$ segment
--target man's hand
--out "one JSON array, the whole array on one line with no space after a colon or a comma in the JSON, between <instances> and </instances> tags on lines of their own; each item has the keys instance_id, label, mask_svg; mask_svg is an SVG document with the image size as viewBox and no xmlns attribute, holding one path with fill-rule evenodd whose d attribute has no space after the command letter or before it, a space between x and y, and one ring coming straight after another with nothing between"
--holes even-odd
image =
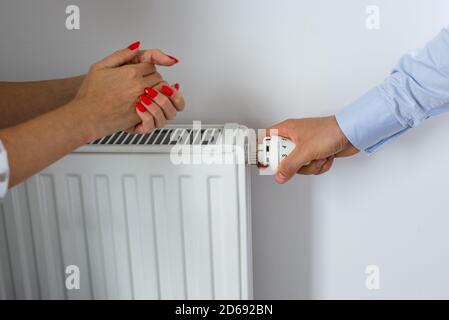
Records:
<instances>
[{"instance_id":1,"label":"man's hand","mask_svg":"<svg viewBox=\"0 0 449 320\"><path fill-rule=\"evenodd\" d=\"M290 155L280 163L275 178L276 182L281 183L285 183L296 173L309 175L314 174L321 174L327 171L331 168L334 158L339 157L351 156L359 152L349 141L341 130L334 116L318 118L292 119L284 121L272 127L271 129L277 129L277 134L290 139L295 143L296 147Z\"/></svg>"}]
</instances>

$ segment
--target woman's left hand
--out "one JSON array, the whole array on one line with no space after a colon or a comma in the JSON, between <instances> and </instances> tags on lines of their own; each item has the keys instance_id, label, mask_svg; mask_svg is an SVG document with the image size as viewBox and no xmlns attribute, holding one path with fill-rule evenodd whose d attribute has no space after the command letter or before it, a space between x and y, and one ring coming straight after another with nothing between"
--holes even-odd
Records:
<instances>
[{"instance_id":1,"label":"woman's left hand","mask_svg":"<svg viewBox=\"0 0 449 320\"><path fill-rule=\"evenodd\" d=\"M156 128L163 128L168 120L173 120L176 116L177 112L182 111L186 105L183 97L179 90L179 84L175 84L171 86L165 81L157 83L153 83L149 80L149 85L135 103L136 111L142 122L133 127L126 130L128 132L141 134L150 132ZM158 49L151 49L147 50L141 50L130 63L149 63L154 65L171 66L178 63L178 59L164 53Z\"/></svg>"}]
</instances>

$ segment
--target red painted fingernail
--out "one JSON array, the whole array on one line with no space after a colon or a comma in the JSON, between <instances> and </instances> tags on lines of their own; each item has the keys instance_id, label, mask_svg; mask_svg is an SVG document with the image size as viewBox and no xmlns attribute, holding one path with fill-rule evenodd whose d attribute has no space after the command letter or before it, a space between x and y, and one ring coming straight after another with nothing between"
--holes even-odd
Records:
<instances>
[{"instance_id":1,"label":"red painted fingernail","mask_svg":"<svg viewBox=\"0 0 449 320\"><path fill-rule=\"evenodd\" d=\"M176 57L170 55L166 55L176 63L180 62L179 61Z\"/></svg>"},{"instance_id":2,"label":"red painted fingernail","mask_svg":"<svg viewBox=\"0 0 449 320\"><path fill-rule=\"evenodd\" d=\"M135 106L140 112L145 112L146 110L146 109L141 102L137 102L136 101Z\"/></svg>"},{"instance_id":3,"label":"red painted fingernail","mask_svg":"<svg viewBox=\"0 0 449 320\"><path fill-rule=\"evenodd\" d=\"M154 98L158 95L158 92L152 88L150 87L148 87L144 89L145 92L149 97Z\"/></svg>"},{"instance_id":4,"label":"red painted fingernail","mask_svg":"<svg viewBox=\"0 0 449 320\"><path fill-rule=\"evenodd\" d=\"M161 91L166 95L170 97L171 96L172 96L174 92L173 89L165 85L161 87Z\"/></svg>"},{"instance_id":5,"label":"red painted fingernail","mask_svg":"<svg viewBox=\"0 0 449 320\"><path fill-rule=\"evenodd\" d=\"M130 50L134 50L140 47L140 41L137 41L133 43L128 46L129 51Z\"/></svg>"},{"instance_id":6,"label":"red painted fingernail","mask_svg":"<svg viewBox=\"0 0 449 320\"><path fill-rule=\"evenodd\" d=\"M139 97L142 102L147 105L151 105L152 104L152 100L147 96L145 94L141 94L143 95L139 95L141 96Z\"/></svg>"},{"instance_id":7,"label":"red painted fingernail","mask_svg":"<svg viewBox=\"0 0 449 320\"><path fill-rule=\"evenodd\" d=\"M175 89L178 90L180 89L180 85L181 84L177 83L175 84L174 85Z\"/></svg>"}]
</instances>

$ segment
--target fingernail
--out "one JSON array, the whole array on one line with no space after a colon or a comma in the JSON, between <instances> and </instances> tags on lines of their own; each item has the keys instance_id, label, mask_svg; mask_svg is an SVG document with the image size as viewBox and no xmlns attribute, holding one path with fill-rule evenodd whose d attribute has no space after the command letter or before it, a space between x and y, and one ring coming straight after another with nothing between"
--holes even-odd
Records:
<instances>
[{"instance_id":1,"label":"fingernail","mask_svg":"<svg viewBox=\"0 0 449 320\"><path fill-rule=\"evenodd\" d=\"M321 160L317 160L316 165L317 167L321 167L326 163L327 159L319 159Z\"/></svg>"},{"instance_id":2,"label":"fingernail","mask_svg":"<svg viewBox=\"0 0 449 320\"><path fill-rule=\"evenodd\" d=\"M142 103L141 102L137 102L136 101L135 106L140 112L145 112L146 110Z\"/></svg>"},{"instance_id":3,"label":"fingernail","mask_svg":"<svg viewBox=\"0 0 449 320\"><path fill-rule=\"evenodd\" d=\"M175 83L177 84L174 84L174 88L177 90L181 89L180 88L180 84L179 83Z\"/></svg>"},{"instance_id":4,"label":"fingernail","mask_svg":"<svg viewBox=\"0 0 449 320\"><path fill-rule=\"evenodd\" d=\"M284 183L286 181L286 177L283 173L279 172L277 172L275 177L278 182L280 183Z\"/></svg>"},{"instance_id":5,"label":"fingernail","mask_svg":"<svg viewBox=\"0 0 449 320\"><path fill-rule=\"evenodd\" d=\"M134 50L140 47L140 41L137 41L133 43L128 46L129 51L130 50Z\"/></svg>"},{"instance_id":6,"label":"fingernail","mask_svg":"<svg viewBox=\"0 0 449 320\"><path fill-rule=\"evenodd\" d=\"M166 55L176 63L180 62L179 61L176 57L170 55Z\"/></svg>"},{"instance_id":7,"label":"fingernail","mask_svg":"<svg viewBox=\"0 0 449 320\"><path fill-rule=\"evenodd\" d=\"M154 98L158 95L158 92L152 88L150 87L148 87L144 89L145 92L149 97Z\"/></svg>"},{"instance_id":8,"label":"fingernail","mask_svg":"<svg viewBox=\"0 0 449 320\"><path fill-rule=\"evenodd\" d=\"M145 104L147 105L151 105L152 104L152 100L147 96L144 94L143 94L139 96L140 100Z\"/></svg>"},{"instance_id":9,"label":"fingernail","mask_svg":"<svg viewBox=\"0 0 449 320\"><path fill-rule=\"evenodd\" d=\"M161 87L161 91L166 95L170 97L171 96L172 96L174 92L173 89L165 85Z\"/></svg>"}]
</instances>

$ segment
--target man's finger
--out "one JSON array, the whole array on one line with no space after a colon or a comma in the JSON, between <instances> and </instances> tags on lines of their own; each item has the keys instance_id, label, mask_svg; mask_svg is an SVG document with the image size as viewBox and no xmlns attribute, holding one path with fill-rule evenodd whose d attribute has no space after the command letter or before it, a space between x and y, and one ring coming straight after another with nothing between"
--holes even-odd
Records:
<instances>
[{"instance_id":1,"label":"man's finger","mask_svg":"<svg viewBox=\"0 0 449 320\"><path fill-rule=\"evenodd\" d=\"M281 161L276 172L275 177L276 182L282 184L288 181L294 175L299 171L301 167L302 167L311 161L308 154L302 150L301 152L297 147L285 159Z\"/></svg>"},{"instance_id":2,"label":"man's finger","mask_svg":"<svg viewBox=\"0 0 449 320\"><path fill-rule=\"evenodd\" d=\"M150 49L148 50L140 51L138 55L138 61L142 63L147 63L164 66L171 66L179 62L177 58L167 54L158 49Z\"/></svg>"},{"instance_id":3,"label":"man's finger","mask_svg":"<svg viewBox=\"0 0 449 320\"><path fill-rule=\"evenodd\" d=\"M335 158L336 157L332 156L328 158L327 159L326 163L322 166L320 172L316 174L320 175L326 173L328 171L329 171L333 164Z\"/></svg>"},{"instance_id":4,"label":"man's finger","mask_svg":"<svg viewBox=\"0 0 449 320\"><path fill-rule=\"evenodd\" d=\"M286 127L281 124L283 123L279 124L278 124L266 129L266 136L270 136L275 135L281 136L289 138L289 132Z\"/></svg>"},{"instance_id":5,"label":"man's finger","mask_svg":"<svg viewBox=\"0 0 449 320\"><path fill-rule=\"evenodd\" d=\"M321 159L319 160L314 160L309 164L302 167L297 172L298 174L309 175L315 175L320 173L322 169L323 166L327 163L327 159Z\"/></svg>"},{"instance_id":6,"label":"man's finger","mask_svg":"<svg viewBox=\"0 0 449 320\"><path fill-rule=\"evenodd\" d=\"M121 66L130 62L139 54L139 50L137 50L140 45L140 42L135 42L128 47L124 49L119 50L108 56L95 64L96 67L101 68L112 68L116 67Z\"/></svg>"},{"instance_id":7,"label":"man's finger","mask_svg":"<svg viewBox=\"0 0 449 320\"><path fill-rule=\"evenodd\" d=\"M295 123L293 119L288 119L283 121L272 126L271 128L267 129L267 135L277 135L289 138L291 138L291 134L295 131Z\"/></svg>"}]
</instances>

